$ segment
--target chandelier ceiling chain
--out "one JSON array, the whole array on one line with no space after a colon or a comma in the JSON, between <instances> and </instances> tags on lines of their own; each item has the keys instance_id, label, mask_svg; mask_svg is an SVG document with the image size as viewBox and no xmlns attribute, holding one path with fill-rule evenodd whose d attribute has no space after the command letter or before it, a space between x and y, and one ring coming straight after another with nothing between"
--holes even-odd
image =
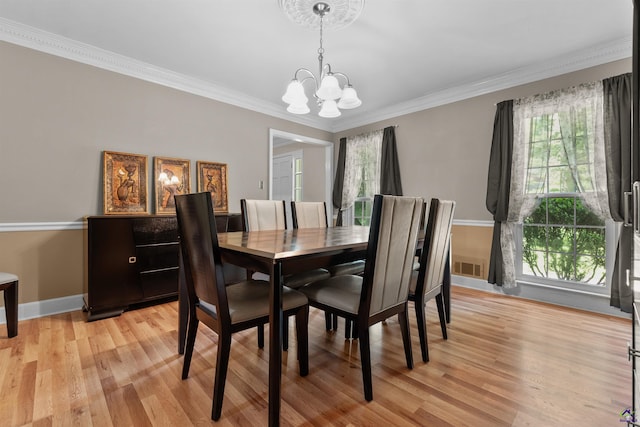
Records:
<instances>
[{"instance_id":1,"label":"chandelier ceiling chain","mask_svg":"<svg viewBox=\"0 0 640 427\"><path fill-rule=\"evenodd\" d=\"M308 105L308 99L304 91L304 82L313 80L315 89L314 96L320 109L319 116L329 118L337 117L341 115L340 109L349 109L356 108L362 104L348 78L344 73L332 72L330 63L324 64L323 31L324 16L331 11L329 4L322 2L318 2L313 5L312 12L319 17L319 46L318 50L319 72L318 78L306 68L300 68L295 72L293 80L289 84L282 100L289 105L286 110L295 114L306 114L310 112ZM344 79L344 87L341 87L338 78ZM300 80L299 75L308 74Z\"/></svg>"}]
</instances>

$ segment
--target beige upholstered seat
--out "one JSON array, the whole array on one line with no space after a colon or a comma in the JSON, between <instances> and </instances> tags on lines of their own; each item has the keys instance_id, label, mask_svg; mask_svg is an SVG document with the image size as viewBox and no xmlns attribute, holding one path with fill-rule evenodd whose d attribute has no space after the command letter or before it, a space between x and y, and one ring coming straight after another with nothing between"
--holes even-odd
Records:
<instances>
[{"instance_id":1,"label":"beige upholstered seat","mask_svg":"<svg viewBox=\"0 0 640 427\"><path fill-rule=\"evenodd\" d=\"M326 228L328 225L326 209L326 203L322 202L298 202L292 201L291 204L293 224L294 228ZM355 261L333 265L326 268L331 276L344 275L363 275L365 264L363 260L357 260ZM326 330L337 330L337 316L330 316L326 313ZM346 320L345 329L345 338L352 338L352 327L350 322Z\"/></svg>"},{"instance_id":2,"label":"beige upholstered seat","mask_svg":"<svg viewBox=\"0 0 640 427\"><path fill-rule=\"evenodd\" d=\"M369 326L382 321L397 313L402 334L407 367L411 370L413 363L407 309L407 302L423 199L418 198L375 195L364 276L346 275L333 277L312 283L300 289L309 299L310 305L338 315L355 322L358 334L365 398L369 401L373 399L370 350L369 343Z\"/></svg>"},{"instance_id":3,"label":"beige upholstered seat","mask_svg":"<svg viewBox=\"0 0 640 427\"><path fill-rule=\"evenodd\" d=\"M212 419L216 420L220 418L231 345L231 337L233 333L269 322L269 287L255 279L229 285L225 285L221 255L219 249L210 193L203 193L183 195L175 198L182 262L188 298L189 312L189 321L182 376L185 380L188 376L198 325L201 321L218 334L218 343L212 411ZM307 298L297 291L284 287L282 299L283 311L285 317L295 314L298 343L298 355L300 375L305 376L308 372L308 322L309 308Z\"/></svg>"},{"instance_id":4,"label":"beige upholstered seat","mask_svg":"<svg viewBox=\"0 0 640 427\"><path fill-rule=\"evenodd\" d=\"M326 210L326 203L322 202L295 202L291 202L293 223L294 228L324 228L328 226ZM340 264L328 267L327 270L333 275L353 274L358 275L364 272L364 260L358 260L352 262Z\"/></svg>"},{"instance_id":5,"label":"beige upholstered seat","mask_svg":"<svg viewBox=\"0 0 640 427\"><path fill-rule=\"evenodd\" d=\"M285 200L263 200L241 199L241 214L243 221L243 227L245 231L274 230L282 230L287 229L285 206ZM321 268L284 276L283 281L286 286L295 289L299 288L314 281L330 277L330 273L325 269ZM283 347L286 351L288 347L288 318L283 321ZM264 346L264 333L263 328L258 327L258 343L261 348ZM258 273L259 276L268 277ZM253 272L247 272L253 276Z\"/></svg>"},{"instance_id":6,"label":"beige upholstered seat","mask_svg":"<svg viewBox=\"0 0 640 427\"><path fill-rule=\"evenodd\" d=\"M0 291L4 291L4 303L8 337L11 338L16 336L18 332L18 291L19 277L13 274L4 272L0 272Z\"/></svg>"},{"instance_id":7,"label":"beige upholstered seat","mask_svg":"<svg viewBox=\"0 0 640 427\"><path fill-rule=\"evenodd\" d=\"M455 202L435 199L431 199L429 206L427 224L423 246L420 252L419 270L413 272L409 296L409 300L414 301L423 362L429 361L425 313L425 304L435 296L443 338L447 339L445 308L442 292L442 288L449 249L451 230L455 207Z\"/></svg>"}]
</instances>

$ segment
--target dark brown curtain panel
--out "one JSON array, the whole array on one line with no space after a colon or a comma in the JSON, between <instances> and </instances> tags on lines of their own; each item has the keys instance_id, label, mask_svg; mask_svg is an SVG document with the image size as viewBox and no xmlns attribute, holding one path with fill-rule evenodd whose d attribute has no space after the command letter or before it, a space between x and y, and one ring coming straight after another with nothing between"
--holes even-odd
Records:
<instances>
[{"instance_id":1,"label":"dark brown curtain panel","mask_svg":"<svg viewBox=\"0 0 640 427\"><path fill-rule=\"evenodd\" d=\"M397 152L397 148L394 125L384 129L381 150L381 172L380 193L386 195L402 196L403 192L402 188L399 162Z\"/></svg>"},{"instance_id":2,"label":"dark brown curtain panel","mask_svg":"<svg viewBox=\"0 0 640 427\"><path fill-rule=\"evenodd\" d=\"M503 259L500 240L501 232L501 223L506 221L509 207L509 200L512 158L513 152L513 100L507 100L498 104L496 108L492 144L490 155L487 186L486 205L489 212L493 215L494 225L490 261L487 282L501 286L503 282Z\"/></svg>"},{"instance_id":3,"label":"dark brown curtain panel","mask_svg":"<svg viewBox=\"0 0 640 427\"><path fill-rule=\"evenodd\" d=\"M632 77L631 72L603 80L605 150L607 175L607 184L610 212L613 219L619 224L624 222L624 216L625 192L630 192L632 187L631 166ZM617 245L614 269L611 277L612 283L610 305L619 308L625 312L631 312L632 306L632 289L627 285L626 271L631 268L631 250L633 238L633 228L621 226Z\"/></svg>"},{"instance_id":4,"label":"dark brown curtain panel","mask_svg":"<svg viewBox=\"0 0 640 427\"><path fill-rule=\"evenodd\" d=\"M332 198L333 206L338 212L336 222L336 226L342 226L342 209L341 211L344 179L346 155L346 150L347 138L340 138L338 160L336 167L336 172L334 182Z\"/></svg>"}]
</instances>

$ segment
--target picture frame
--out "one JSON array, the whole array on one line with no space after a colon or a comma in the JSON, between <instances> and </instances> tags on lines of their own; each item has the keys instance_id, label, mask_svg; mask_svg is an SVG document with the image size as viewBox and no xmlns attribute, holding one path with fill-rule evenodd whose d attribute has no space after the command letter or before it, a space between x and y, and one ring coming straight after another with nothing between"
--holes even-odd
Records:
<instances>
[{"instance_id":1,"label":"picture frame","mask_svg":"<svg viewBox=\"0 0 640 427\"><path fill-rule=\"evenodd\" d=\"M175 195L187 194L191 192L191 177L190 160L185 159L162 157L155 156L154 159L154 173L153 171L155 213L161 215L175 215Z\"/></svg>"},{"instance_id":2,"label":"picture frame","mask_svg":"<svg viewBox=\"0 0 640 427\"><path fill-rule=\"evenodd\" d=\"M146 155L108 151L103 151L103 208L104 214L149 214L148 197L147 166L148 160Z\"/></svg>"},{"instance_id":3,"label":"picture frame","mask_svg":"<svg viewBox=\"0 0 640 427\"><path fill-rule=\"evenodd\" d=\"M211 194L214 212L228 213L228 190L227 181L228 175L227 164L223 163L200 161L196 161L197 177L197 192L208 192Z\"/></svg>"}]
</instances>

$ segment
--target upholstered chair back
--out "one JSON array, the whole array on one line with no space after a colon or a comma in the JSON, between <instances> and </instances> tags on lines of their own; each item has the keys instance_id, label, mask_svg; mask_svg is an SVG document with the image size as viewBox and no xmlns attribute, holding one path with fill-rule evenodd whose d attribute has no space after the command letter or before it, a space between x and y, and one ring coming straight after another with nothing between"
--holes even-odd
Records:
<instances>
[{"instance_id":1,"label":"upholstered chair back","mask_svg":"<svg viewBox=\"0 0 640 427\"><path fill-rule=\"evenodd\" d=\"M431 199L428 209L428 216L424 244L421 253L420 267L417 280L416 292L420 292L420 285L422 285L423 292L426 293L442 285L444 278L446 262L448 256L452 224L455 208L455 202L450 200L445 200Z\"/></svg>"},{"instance_id":2,"label":"upholstered chair back","mask_svg":"<svg viewBox=\"0 0 640 427\"><path fill-rule=\"evenodd\" d=\"M215 307L215 311L219 316L227 316L222 320L230 323L228 302L226 292L212 203L209 192L175 196L176 211L181 252L187 291L189 295L190 300L203 302Z\"/></svg>"},{"instance_id":3,"label":"upholstered chair back","mask_svg":"<svg viewBox=\"0 0 640 427\"><path fill-rule=\"evenodd\" d=\"M244 229L246 231L273 230L282 230L287 228L285 209L285 204L284 200L259 200L241 199L241 207Z\"/></svg>"},{"instance_id":4,"label":"upholstered chair back","mask_svg":"<svg viewBox=\"0 0 640 427\"><path fill-rule=\"evenodd\" d=\"M407 301L416 248L418 231L423 207L423 198L375 195L369 242L369 248L366 260L363 292L369 293L363 299L370 298L369 311L370 317Z\"/></svg>"},{"instance_id":5,"label":"upholstered chair back","mask_svg":"<svg viewBox=\"0 0 640 427\"><path fill-rule=\"evenodd\" d=\"M327 221L326 204L325 202L299 202L291 201L293 225L294 228L326 228L328 225Z\"/></svg>"}]
</instances>

